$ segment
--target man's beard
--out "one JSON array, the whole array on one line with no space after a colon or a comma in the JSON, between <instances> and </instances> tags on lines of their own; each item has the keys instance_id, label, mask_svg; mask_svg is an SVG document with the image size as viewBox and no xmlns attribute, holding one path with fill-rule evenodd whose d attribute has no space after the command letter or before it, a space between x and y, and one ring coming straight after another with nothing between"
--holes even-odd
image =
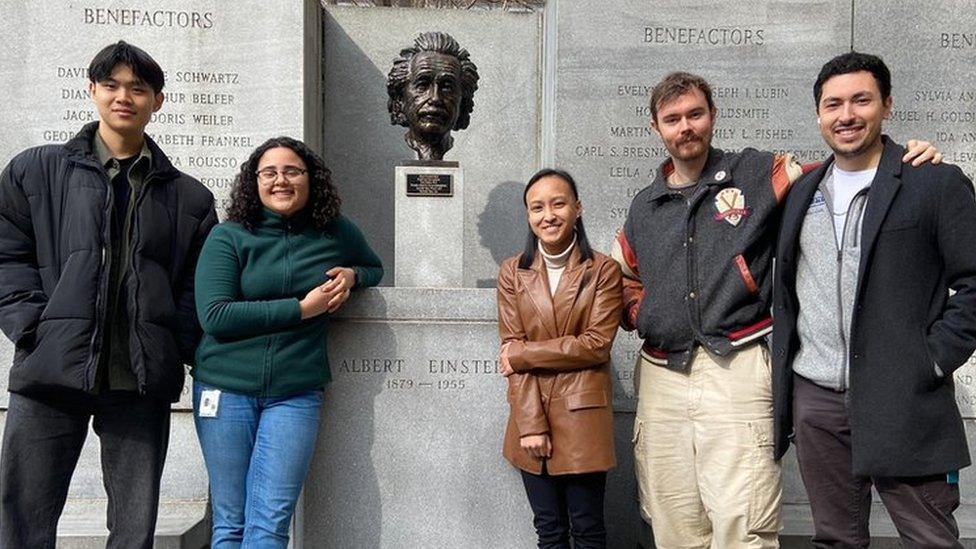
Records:
<instances>
[{"instance_id":1,"label":"man's beard","mask_svg":"<svg viewBox=\"0 0 976 549\"><path fill-rule=\"evenodd\" d=\"M683 161L693 160L700 157L702 154L706 153L710 145L710 139L696 134L682 138L680 142L676 143L673 150L669 149L669 152L673 158Z\"/></svg>"}]
</instances>

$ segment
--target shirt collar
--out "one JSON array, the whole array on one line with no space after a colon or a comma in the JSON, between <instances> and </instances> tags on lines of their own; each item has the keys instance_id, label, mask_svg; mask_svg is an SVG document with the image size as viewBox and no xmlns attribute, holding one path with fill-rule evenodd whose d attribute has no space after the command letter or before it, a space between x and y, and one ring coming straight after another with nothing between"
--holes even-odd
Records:
<instances>
[{"instance_id":1,"label":"shirt collar","mask_svg":"<svg viewBox=\"0 0 976 549\"><path fill-rule=\"evenodd\" d=\"M712 146L709 151L707 160L698 181L708 185L726 185L731 179L731 174L723 151ZM669 157L659 167L657 176L652 183L648 198L649 203L678 192L670 189L667 184L667 178L674 170L673 160Z\"/></svg>"},{"instance_id":2,"label":"shirt collar","mask_svg":"<svg viewBox=\"0 0 976 549\"><path fill-rule=\"evenodd\" d=\"M96 130L94 140L94 149L99 162L102 166L107 168L116 166L112 166L112 161L119 161L112 154L107 145ZM147 162L151 165L152 156L146 140L144 140L142 148L134 165Z\"/></svg>"}]
</instances>

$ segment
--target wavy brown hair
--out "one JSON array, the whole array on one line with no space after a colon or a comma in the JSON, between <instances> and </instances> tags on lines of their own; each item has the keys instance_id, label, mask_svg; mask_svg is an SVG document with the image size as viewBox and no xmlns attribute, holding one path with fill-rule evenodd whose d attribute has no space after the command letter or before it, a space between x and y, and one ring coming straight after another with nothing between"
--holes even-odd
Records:
<instances>
[{"instance_id":1,"label":"wavy brown hair","mask_svg":"<svg viewBox=\"0 0 976 549\"><path fill-rule=\"evenodd\" d=\"M331 172L326 166L323 160L303 142L286 136L282 136L269 139L254 150L243 164L234 181L231 193L231 202L227 212L228 219L238 223L253 233L261 218L263 205L259 196L256 170L264 153L273 148L284 147L293 151L301 158L306 167L309 178L309 199L303 211L310 210L314 226L319 230L324 230L328 224L339 216L341 200L331 179Z\"/></svg>"}]
</instances>

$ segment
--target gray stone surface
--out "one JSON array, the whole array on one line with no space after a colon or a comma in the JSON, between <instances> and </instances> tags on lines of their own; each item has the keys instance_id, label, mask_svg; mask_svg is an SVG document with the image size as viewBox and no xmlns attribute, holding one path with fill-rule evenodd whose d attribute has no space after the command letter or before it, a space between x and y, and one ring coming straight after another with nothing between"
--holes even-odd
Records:
<instances>
[{"instance_id":1,"label":"gray stone surface","mask_svg":"<svg viewBox=\"0 0 976 549\"><path fill-rule=\"evenodd\" d=\"M396 287L415 287L458 288L462 286L464 238L464 208L465 188L463 167L412 166L396 166L395 171L395 210L394 223L397 229L395 236L394 275ZM451 196L408 196L407 179L412 176L417 177L427 176L451 178Z\"/></svg>"},{"instance_id":2,"label":"gray stone surface","mask_svg":"<svg viewBox=\"0 0 976 549\"><path fill-rule=\"evenodd\" d=\"M465 170L464 261L463 287L493 287L499 263L522 246L525 227L520 188L538 165L540 22L540 15L449 10L379 9L327 6L324 21L324 153L344 201L344 209L363 230L387 267L384 285L394 281L394 235L398 228L392 223L394 203L394 166L415 156L402 140L405 128L390 125L387 110L386 77L395 56L421 32L433 30L448 32L469 52L481 75L469 129L453 133L455 144L444 160L459 161Z\"/></svg>"},{"instance_id":3,"label":"gray stone surface","mask_svg":"<svg viewBox=\"0 0 976 549\"><path fill-rule=\"evenodd\" d=\"M500 446L507 409L504 380L497 372L497 328L492 317L474 314L463 320L432 322L417 314L426 308L421 302L409 312L401 302L398 313L338 322L330 327L333 382L328 390L317 455L306 486L303 537L327 547L479 547L488 539L503 547L526 546L531 537L530 513L514 470L501 459ZM400 289L371 290L353 298L380 299L387 303L399 301ZM424 300L449 301L462 312L466 308L456 292L429 291ZM476 298L492 300L492 290L473 290Z\"/></svg>"},{"instance_id":4,"label":"gray stone surface","mask_svg":"<svg viewBox=\"0 0 976 549\"><path fill-rule=\"evenodd\" d=\"M209 546L211 529L209 522L205 520L206 500L198 501L173 501L165 502L160 505L154 543L155 549L201 549ZM103 500L74 499L69 501L65 508L58 526L58 549L100 549L106 546L108 531L105 525L107 502Z\"/></svg>"},{"instance_id":5,"label":"gray stone surface","mask_svg":"<svg viewBox=\"0 0 976 549\"><path fill-rule=\"evenodd\" d=\"M958 165L971 180L976 176L976 34L973 30L976 22L976 5L970 0L947 0L939 3L938 9L926 9L926 5L910 1L858 0L854 3L854 26L853 42L856 50L881 55L892 72L893 117L886 124L886 132L902 143L908 136L932 141L945 155L945 160ZM957 399L964 416L976 419L976 357L955 374Z\"/></svg>"}]
</instances>

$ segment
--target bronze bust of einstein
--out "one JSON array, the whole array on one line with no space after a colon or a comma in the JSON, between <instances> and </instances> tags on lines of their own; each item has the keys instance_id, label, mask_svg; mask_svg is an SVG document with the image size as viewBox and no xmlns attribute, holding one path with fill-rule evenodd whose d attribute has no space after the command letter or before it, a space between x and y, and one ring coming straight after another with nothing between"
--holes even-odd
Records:
<instances>
[{"instance_id":1,"label":"bronze bust of einstein","mask_svg":"<svg viewBox=\"0 0 976 549\"><path fill-rule=\"evenodd\" d=\"M419 35L411 47L403 49L395 60L387 80L388 106L392 124L408 127L404 139L420 160L442 160L444 155L453 145L452 130L462 130L468 127L474 106L473 97L479 78L475 64L470 60L468 51L461 48L454 38L443 32L427 32Z\"/></svg>"}]
</instances>

